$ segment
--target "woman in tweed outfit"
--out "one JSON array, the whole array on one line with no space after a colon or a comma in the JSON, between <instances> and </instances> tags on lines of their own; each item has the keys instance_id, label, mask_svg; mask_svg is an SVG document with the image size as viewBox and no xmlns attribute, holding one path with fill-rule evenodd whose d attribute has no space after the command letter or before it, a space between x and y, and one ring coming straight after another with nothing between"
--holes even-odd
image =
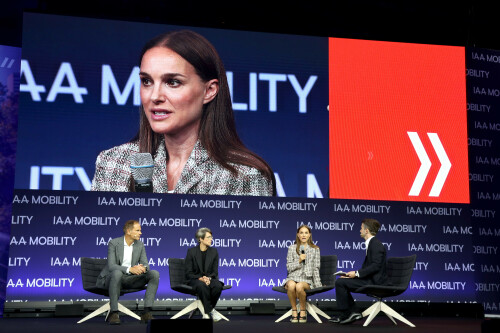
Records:
<instances>
[{"instance_id":1,"label":"woman in tweed outfit","mask_svg":"<svg viewBox=\"0 0 500 333\"><path fill-rule=\"evenodd\" d=\"M140 59L140 95L141 99L139 132L132 141L101 152L96 160L96 168L91 190L102 191L133 191L133 181L130 169L130 157L137 153L150 153L154 160L154 170L152 178L153 191L161 193L169 192L178 193L270 196L274 194L274 178L270 167L263 159L245 147L237 135L227 79L223 64L215 49L203 36L187 29L163 34L152 39L144 46Z\"/></svg>"},{"instance_id":2,"label":"woman in tweed outfit","mask_svg":"<svg viewBox=\"0 0 500 333\"><path fill-rule=\"evenodd\" d=\"M312 238L311 229L306 225L301 225L297 231L295 244L291 245L288 249L287 260L287 269L288 275L284 283L292 308L292 317L291 321L295 323L299 322L304 324L307 320L306 313L306 290L321 287L321 282L319 274L320 264L320 248L313 243ZM297 313L297 298L299 299L300 309L300 314Z\"/></svg>"}]
</instances>

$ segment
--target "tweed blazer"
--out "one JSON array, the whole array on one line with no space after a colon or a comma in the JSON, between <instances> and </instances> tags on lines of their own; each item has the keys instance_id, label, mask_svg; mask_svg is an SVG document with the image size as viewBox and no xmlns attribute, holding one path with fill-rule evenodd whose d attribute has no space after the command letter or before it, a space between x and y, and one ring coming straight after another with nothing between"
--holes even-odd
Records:
<instances>
[{"instance_id":1,"label":"tweed blazer","mask_svg":"<svg viewBox=\"0 0 500 333\"><path fill-rule=\"evenodd\" d=\"M261 196L271 196L273 192L272 182L254 168L242 165L234 165L238 172L236 176L211 159L199 140L195 145L176 185L173 193L192 194L246 195ZM128 192L132 178L130 167L130 157L139 152L138 142L129 142L104 151L99 154L96 161L96 170L92 183L91 190L98 191ZM157 193L168 193L166 149L162 141L154 157L154 170L152 178L153 191Z\"/></svg>"},{"instance_id":2,"label":"tweed blazer","mask_svg":"<svg viewBox=\"0 0 500 333\"><path fill-rule=\"evenodd\" d=\"M299 262L299 255L296 251L296 244L292 244L288 249L287 258L287 269L288 275L284 283L285 285L289 280L293 280L297 282L305 282L309 283L312 289L317 288L322 286L319 272L321 260L320 259L320 249L307 246L305 250L306 258L305 264Z\"/></svg>"}]
</instances>

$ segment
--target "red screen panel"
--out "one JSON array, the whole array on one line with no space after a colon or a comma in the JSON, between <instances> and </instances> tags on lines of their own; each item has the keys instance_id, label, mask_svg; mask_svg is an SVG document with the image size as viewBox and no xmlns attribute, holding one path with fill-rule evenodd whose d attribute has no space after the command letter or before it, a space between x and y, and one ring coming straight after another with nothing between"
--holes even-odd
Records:
<instances>
[{"instance_id":1,"label":"red screen panel","mask_svg":"<svg viewBox=\"0 0 500 333\"><path fill-rule=\"evenodd\" d=\"M329 51L330 191L330 198L459 203L469 203L465 65L465 49L460 47L329 38Z\"/></svg>"}]
</instances>

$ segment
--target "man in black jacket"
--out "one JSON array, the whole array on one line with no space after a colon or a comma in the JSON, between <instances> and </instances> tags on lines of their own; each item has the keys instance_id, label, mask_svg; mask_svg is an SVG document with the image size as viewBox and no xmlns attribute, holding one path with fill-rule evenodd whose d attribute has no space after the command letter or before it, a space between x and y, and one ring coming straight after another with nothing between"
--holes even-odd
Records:
<instances>
[{"instance_id":1,"label":"man in black jacket","mask_svg":"<svg viewBox=\"0 0 500 333\"><path fill-rule=\"evenodd\" d=\"M196 233L195 237L199 241L199 245L188 250L185 260L185 274L187 284L193 287L202 303L204 307L204 319L208 318L209 313L214 321L218 321L223 317L214 309L222 291L223 283L219 281L218 273L219 255L216 249L211 247L213 237L210 229L206 228L200 228Z\"/></svg>"},{"instance_id":2,"label":"man in black jacket","mask_svg":"<svg viewBox=\"0 0 500 333\"><path fill-rule=\"evenodd\" d=\"M386 265L386 250L383 244L378 239L374 237L377 233L380 227L380 223L374 219L364 219L361 224L360 235L365 240L366 248L366 256L361 269L357 271L353 271L347 272L345 276L338 278L335 285L337 306L342 313L340 317L330 321L342 324L348 324L353 322L362 318L362 316L356 308L351 292L365 285L383 285L387 282Z\"/></svg>"}]
</instances>

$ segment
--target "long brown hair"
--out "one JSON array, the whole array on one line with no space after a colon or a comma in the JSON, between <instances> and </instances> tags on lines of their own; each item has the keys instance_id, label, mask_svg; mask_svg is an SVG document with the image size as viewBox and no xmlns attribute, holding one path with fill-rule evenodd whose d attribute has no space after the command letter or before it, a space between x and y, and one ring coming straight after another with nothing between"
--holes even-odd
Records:
<instances>
[{"instance_id":1,"label":"long brown hair","mask_svg":"<svg viewBox=\"0 0 500 333\"><path fill-rule=\"evenodd\" d=\"M300 256L300 240L298 235L300 230L300 229L305 228L309 231L310 235L310 236L307 242L308 245L313 248L318 248L318 246L313 243L312 239L312 235L311 228L308 226L304 224L302 224L297 230L295 243L296 245L296 251Z\"/></svg>"},{"instance_id":2,"label":"long brown hair","mask_svg":"<svg viewBox=\"0 0 500 333\"><path fill-rule=\"evenodd\" d=\"M157 36L146 43L141 52L140 61L148 50L154 47L165 47L177 53L194 67L196 72L204 82L214 79L219 81L219 90L215 98L210 102L204 105L198 136L201 144L207 151L211 159L236 175L237 171L231 163L249 166L258 170L274 184L274 176L270 167L261 157L246 148L237 134L227 78L223 64L216 50L208 40L199 34L189 30L179 30L165 33ZM162 135L153 132L141 104L140 111L140 127L136 137L131 141L138 141L140 152L149 152L154 156L162 140Z\"/></svg>"}]
</instances>

